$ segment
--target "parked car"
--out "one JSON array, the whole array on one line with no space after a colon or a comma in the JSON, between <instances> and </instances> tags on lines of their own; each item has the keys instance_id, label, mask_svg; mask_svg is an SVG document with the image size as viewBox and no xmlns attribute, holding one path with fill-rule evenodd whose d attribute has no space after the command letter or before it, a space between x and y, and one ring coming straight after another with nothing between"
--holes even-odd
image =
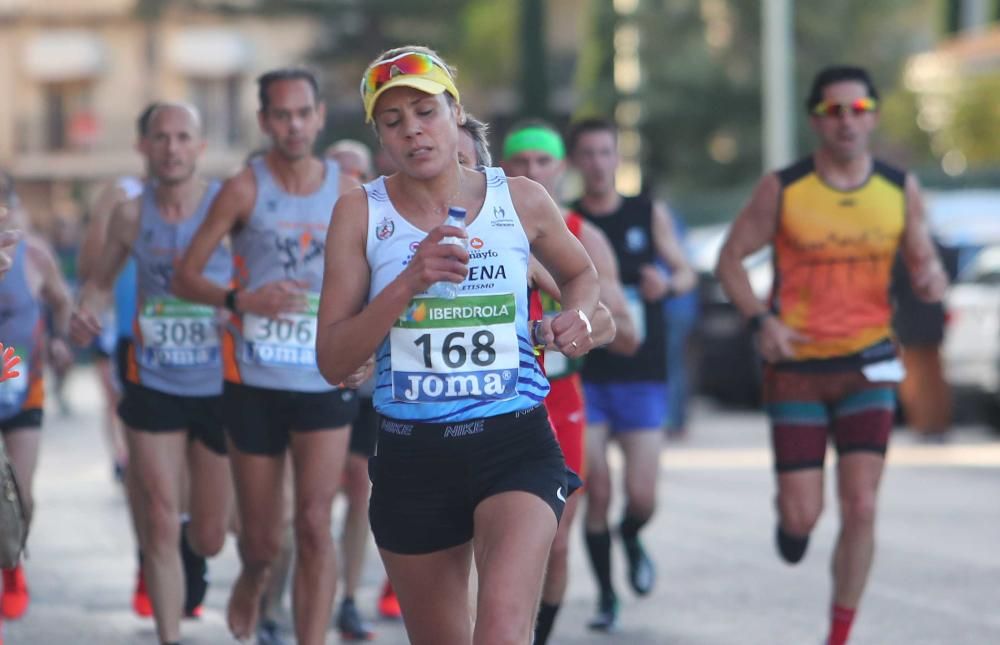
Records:
<instances>
[{"instance_id":1,"label":"parked car","mask_svg":"<svg viewBox=\"0 0 1000 645\"><path fill-rule=\"evenodd\" d=\"M954 281L945 298L946 325L942 356L946 380L957 391L960 409L955 412L962 417L978 416L1000 427L1000 190L963 191L931 193L927 199L928 218L933 234L954 256ZM970 403L973 409L961 409L962 403Z\"/></svg>"},{"instance_id":2,"label":"parked car","mask_svg":"<svg viewBox=\"0 0 1000 645\"><path fill-rule=\"evenodd\" d=\"M761 365L752 337L746 327L742 316L730 302L714 274L715 266L728 229L728 224L689 229L687 241L693 266L699 277L698 284L701 316L694 335L696 373L693 378L699 392L726 403L736 405L754 405L759 404L761 383ZM764 300L770 291L772 278L771 256L770 249L764 249L746 260L745 264L755 293Z\"/></svg>"}]
</instances>

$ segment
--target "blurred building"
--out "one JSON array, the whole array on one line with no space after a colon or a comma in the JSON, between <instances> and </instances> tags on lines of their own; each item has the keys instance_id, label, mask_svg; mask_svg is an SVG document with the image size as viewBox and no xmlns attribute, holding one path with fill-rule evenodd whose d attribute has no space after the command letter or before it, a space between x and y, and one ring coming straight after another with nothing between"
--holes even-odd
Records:
<instances>
[{"instance_id":1,"label":"blurred building","mask_svg":"<svg viewBox=\"0 0 1000 645\"><path fill-rule=\"evenodd\" d=\"M226 175L240 165L248 151L261 144L256 121L256 76L269 68L305 61L318 35L314 22L297 16L257 16L229 10L241 4L239 0L0 0L0 121L0 165L13 173L21 196L40 225L81 198L95 182L114 175L142 170L134 149L136 115L153 99L187 100L201 108L209 144L202 168L212 175Z\"/></svg>"}]
</instances>

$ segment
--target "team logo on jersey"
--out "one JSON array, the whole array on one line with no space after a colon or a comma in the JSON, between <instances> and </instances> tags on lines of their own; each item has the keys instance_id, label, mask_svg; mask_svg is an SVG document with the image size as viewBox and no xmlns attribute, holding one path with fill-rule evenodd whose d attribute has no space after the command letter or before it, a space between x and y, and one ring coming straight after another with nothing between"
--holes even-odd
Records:
<instances>
[{"instance_id":1,"label":"team logo on jersey","mask_svg":"<svg viewBox=\"0 0 1000 645\"><path fill-rule=\"evenodd\" d=\"M633 253L637 253L646 249L648 244L647 236L645 230L639 227L631 227L626 231L625 238L625 243L628 250Z\"/></svg>"},{"instance_id":2,"label":"team logo on jersey","mask_svg":"<svg viewBox=\"0 0 1000 645\"><path fill-rule=\"evenodd\" d=\"M490 223L494 227L512 227L515 225L513 219L507 215L503 207L499 206L494 206L493 211L493 218Z\"/></svg>"},{"instance_id":3,"label":"team logo on jersey","mask_svg":"<svg viewBox=\"0 0 1000 645\"><path fill-rule=\"evenodd\" d=\"M394 223L390 218L385 218L377 225L376 232L376 236L379 240L384 241L393 235L394 231Z\"/></svg>"},{"instance_id":4,"label":"team logo on jersey","mask_svg":"<svg viewBox=\"0 0 1000 645\"><path fill-rule=\"evenodd\" d=\"M477 237L473 237L469 243L470 247L477 250L482 249L485 243L481 238Z\"/></svg>"}]
</instances>

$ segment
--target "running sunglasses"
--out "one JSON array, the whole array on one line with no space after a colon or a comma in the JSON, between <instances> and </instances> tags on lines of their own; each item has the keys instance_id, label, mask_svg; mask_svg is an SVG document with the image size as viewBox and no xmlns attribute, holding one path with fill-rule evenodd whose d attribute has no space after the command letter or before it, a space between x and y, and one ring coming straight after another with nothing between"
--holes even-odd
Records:
<instances>
[{"instance_id":1,"label":"running sunglasses","mask_svg":"<svg viewBox=\"0 0 1000 645\"><path fill-rule=\"evenodd\" d=\"M811 111L813 115L825 117L843 116L849 111L856 116L860 116L863 114L876 111L877 107L877 102L874 98L868 97L855 100L851 103L837 103L829 101L823 101L816 105Z\"/></svg>"},{"instance_id":2,"label":"running sunglasses","mask_svg":"<svg viewBox=\"0 0 1000 645\"><path fill-rule=\"evenodd\" d=\"M362 94L367 96L376 92L393 78L400 75L412 75L421 76L429 74L432 70L436 66L450 78L450 73L445 65L434 57L420 52L406 52L390 59L375 64L366 71L362 79L361 90Z\"/></svg>"}]
</instances>

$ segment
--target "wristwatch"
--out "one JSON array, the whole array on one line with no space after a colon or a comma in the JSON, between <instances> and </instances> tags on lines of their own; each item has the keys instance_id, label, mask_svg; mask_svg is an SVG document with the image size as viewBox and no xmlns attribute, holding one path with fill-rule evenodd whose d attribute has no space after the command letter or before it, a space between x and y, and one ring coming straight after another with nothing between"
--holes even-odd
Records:
<instances>
[{"instance_id":1,"label":"wristwatch","mask_svg":"<svg viewBox=\"0 0 1000 645\"><path fill-rule=\"evenodd\" d=\"M753 315L747 321L747 328L753 333L757 333L761 330L764 320L774 315L772 311L764 311Z\"/></svg>"},{"instance_id":2,"label":"wristwatch","mask_svg":"<svg viewBox=\"0 0 1000 645\"><path fill-rule=\"evenodd\" d=\"M225 308L234 313L240 313L237 307L236 300L239 290L237 289L232 289L227 291L225 297Z\"/></svg>"}]
</instances>

